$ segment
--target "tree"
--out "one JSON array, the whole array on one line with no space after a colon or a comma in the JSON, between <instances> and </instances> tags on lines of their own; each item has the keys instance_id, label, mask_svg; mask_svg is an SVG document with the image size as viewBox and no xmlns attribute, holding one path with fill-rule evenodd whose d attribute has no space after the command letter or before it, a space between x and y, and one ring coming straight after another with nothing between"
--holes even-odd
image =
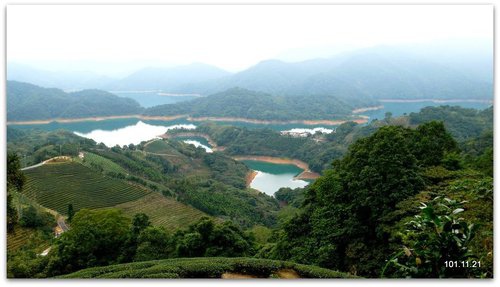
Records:
<instances>
[{"instance_id":1,"label":"tree","mask_svg":"<svg viewBox=\"0 0 500 287\"><path fill-rule=\"evenodd\" d=\"M89 267L108 265L116 263L127 237L127 233L129 229L129 219L123 216L121 211L116 209L96 210L81 209L75 215L72 220L71 229L63 233L54 247L48 266L49 276L53 276L73 272L77 270Z\"/></svg>"},{"instance_id":2,"label":"tree","mask_svg":"<svg viewBox=\"0 0 500 287\"><path fill-rule=\"evenodd\" d=\"M225 257L248 256L254 253L254 239L245 233L230 221L225 222L222 224L215 224L211 219L204 217L196 223L192 225L185 231L178 231L174 236L176 243L177 256L182 257L198 257L205 256L218 257L222 256Z\"/></svg>"},{"instance_id":3,"label":"tree","mask_svg":"<svg viewBox=\"0 0 500 287\"><path fill-rule=\"evenodd\" d=\"M68 204L68 221L70 224L72 220L74 215L74 211L73 206L72 204Z\"/></svg>"},{"instance_id":4,"label":"tree","mask_svg":"<svg viewBox=\"0 0 500 287\"><path fill-rule=\"evenodd\" d=\"M20 161L18 156L14 153L8 153L7 158L7 232L13 232L16 224L18 220L18 214L17 210L14 206L12 200L12 192L16 191L20 192L22 189L25 182L25 177L20 168Z\"/></svg>"},{"instance_id":5,"label":"tree","mask_svg":"<svg viewBox=\"0 0 500 287\"><path fill-rule=\"evenodd\" d=\"M138 246L138 239L142 231L151 225L150 224L149 217L143 213L135 214L132 220L132 224L128 233L127 238L124 244L122 252L119 259L120 262L130 262L135 259L136 253Z\"/></svg>"},{"instance_id":6,"label":"tree","mask_svg":"<svg viewBox=\"0 0 500 287\"><path fill-rule=\"evenodd\" d=\"M175 246L173 244L172 239L168 234L164 228L158 227L153 227L149 226L141 232L137 240L137 249L134 257L134 261L142 261L162 259L172 256L175 250Z\"/></svg>"},{"instance_id":7,"label":"tree","mask_svg":"<svg viewBox=\"0 0 500 287\"><path fill-rule=\"evenodd\" d=\"M413 152L421 164L425 166L433 166L441 164L441 162L445 154L459 151L457 143L449 133L445 129L443 122L432 121L427 123L422 124L417 127L415 135L416 140L414 142Z\"/></svg>"},{"instance_id":8,"label":"tree","mask_svg":"<svg viewBox=\"0 0 500 287\"><path fill-rule=\"evenodd\" d=\"M351 146L343 159L334 162L334 169L327 171L307 190L302 209L284 228L284 232L276 245L275 257L310 264L317 264L324 267L361 274L367 276L374 275L380 268L380 262L384 262L389 246L389 233L383 221L384 217L402 200L419 192L424 186L424 182L419 173L418 162L411 149L414 139L414 131L402 127L388 126L380 128L374 135L359 140Z\"/></svg>"}]
</instances>

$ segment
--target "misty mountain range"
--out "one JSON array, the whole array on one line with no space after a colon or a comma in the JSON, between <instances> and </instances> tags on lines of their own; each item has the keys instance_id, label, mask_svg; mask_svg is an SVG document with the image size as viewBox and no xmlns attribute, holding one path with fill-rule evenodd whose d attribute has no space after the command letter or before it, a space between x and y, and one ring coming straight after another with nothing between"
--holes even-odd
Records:
<instances>
[{"instance_id":1,"label":"misty mountain range","mask_svg":"<svg viewBox=\"0 0 500 287\"><path fill-rule=\"evenodd\" d=\"M100 89L110 91L139 90L159 90L175 93L196 93L207 95L238 87L280 96L332 95L340 99L415 99L419 98L434 99L491 99L493 95L493 52L486 49L465 51L459 46L435 46L428 47L416 46L414 48L394 46L381 46L342 53L330 58L308 60L300 62L290 63L277 60L265 60L241 72L231 73L210 65L198 63L170 68L143 68L121 79L115 79L88 72L48 72L13 63L8 63L7 79L26 82L46 87L57 87L65 90Z\"/></svg>"}]
</instances>

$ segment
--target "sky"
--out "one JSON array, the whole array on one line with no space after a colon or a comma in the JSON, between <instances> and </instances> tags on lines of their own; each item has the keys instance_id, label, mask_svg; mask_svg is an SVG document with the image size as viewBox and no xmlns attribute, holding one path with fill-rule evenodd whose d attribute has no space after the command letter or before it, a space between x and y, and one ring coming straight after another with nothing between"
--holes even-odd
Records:
<instances>
[{"instance_id":1,"label":"sky","mask_svg":"<svg viewBox=\"0 0 500 287\"><path fill-rule=\"evenodd\" d=\"M7 10L7 61L21 63L50 70L78 70L109 74L145 66L172 66L200 62L216 66L233 72L241 70L267 59L279 59L287 61L298 61L311 58L326 57L342 51L379 45L422 43L445 39L464 38L493 39L493 5L275 5L159 5L80 5L8 5Z\"/></svg>"}]
</instances>

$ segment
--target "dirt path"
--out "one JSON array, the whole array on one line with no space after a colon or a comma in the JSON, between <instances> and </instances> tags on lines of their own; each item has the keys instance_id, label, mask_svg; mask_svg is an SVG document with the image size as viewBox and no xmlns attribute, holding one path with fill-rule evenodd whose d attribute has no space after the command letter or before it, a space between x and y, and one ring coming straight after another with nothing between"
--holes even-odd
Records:
<instances>
[{"instance_id":1,"label":"dirt path","mask_svg":"<svg viewBox=\"0 0 500 287\"><path fill-rule=\"evenodd\" d=\"M71 157L67 156L58 156L46 160L37 164L22 168L21 167L21 171L23 171L39 167L47 163L55 161L70 161L71 159Z\"/></svg>"}]
</instances>

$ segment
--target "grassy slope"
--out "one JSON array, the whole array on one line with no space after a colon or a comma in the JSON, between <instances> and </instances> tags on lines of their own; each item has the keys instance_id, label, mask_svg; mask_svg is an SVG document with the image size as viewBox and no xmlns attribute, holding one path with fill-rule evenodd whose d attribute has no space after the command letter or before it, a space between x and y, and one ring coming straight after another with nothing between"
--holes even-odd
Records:
<instances>
[{"instance_id":1,"label":"grassy slope","mask_svg":"<svg viewBox=\"0 0 500 287\"><path fill-rule=\"evenodd\" d=\"M299 277L304 278L356 278L354 276L344 273L314 266L304 265L291 262L273 260L250 258L184 258L139 262L84 269L74 273L62 276L59 278L221 278L224 273L236 273L249 275L260 278L273 278L277 277L276 273L283 270L294 270Z\"/></svg>"},{"instance_id":2,"label":"grassy slope","mask_svg":"<svg viewBox=\"0 0 500 287\"><path fill-rule=\"evenodd\" d=\"M46 207L57 211L66 215L68 204L72 203L76 211L82 208L96 208L107 207L130 201L136 200L148 194L148 191L117 179L106 177L80 164L71 162L46 164L40 167L25 171L27 180L24 192L29 198L34 200Z\"/></svg>"},{"instance_id":3,"label":"grassy slope","mask_svg":"<svg viewBox=\"0 0 500 287\"><path fill-rule=\"evenodd\" d=\"M173 229L187 226L195 222L202 217L208 215L190 206L181 203L173 199L165 197L157 193L152 193L137 200L124 203L114 206L122 210L126 216L131 217L138 213L144 213L148 215L153 225L162 226L168 229Z\"/></svg>"}]
</instances>

